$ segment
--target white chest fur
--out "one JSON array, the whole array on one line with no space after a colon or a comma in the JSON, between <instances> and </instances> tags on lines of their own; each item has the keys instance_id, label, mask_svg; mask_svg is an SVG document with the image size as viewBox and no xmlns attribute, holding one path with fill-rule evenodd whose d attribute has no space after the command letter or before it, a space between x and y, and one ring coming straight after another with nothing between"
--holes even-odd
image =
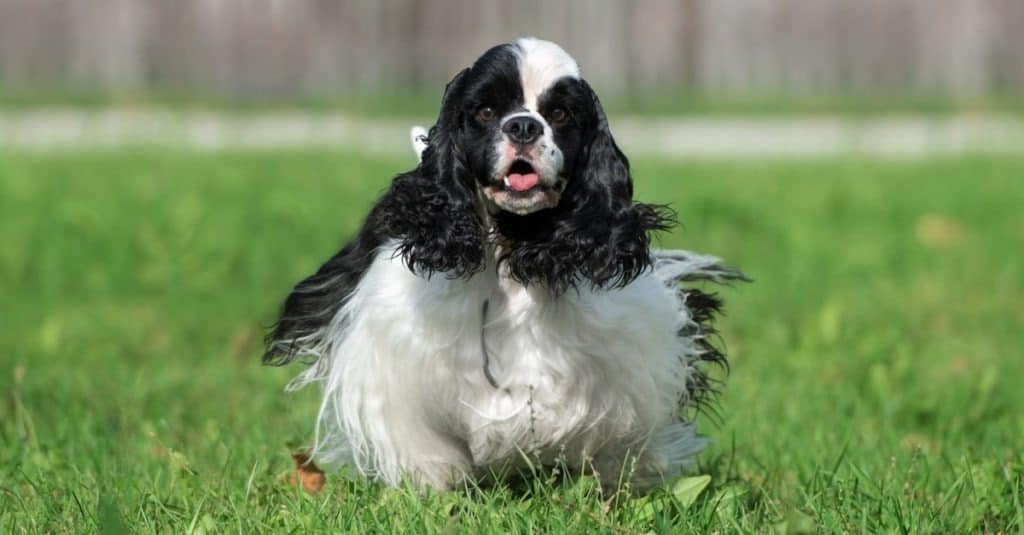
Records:
<instances>
[{"instance_id":1,"label":"white chest fur","mask_svg":"<svg viewBox=\"0 0 1024 535\"><path fill-rule=\"evenodd\" d=\"M696 349L677 333L691 319L676 292L650 271L620 290L598 291L582 289L554 297L540 286L524 287L488 269L469 280L447 280L442 274L427 278L413 275L389 247L379 252L373 264L324 335L318 364L297 381L323 380L324 392L317 443L319 457L353 464L360 471L393 485L406 476L436 487L448 487L463 477L517 463L525 456L549 462L559 455L572 466L614 473L628 455L634 457L637 483L675 472L703 447L690 425L679 422L678 411Z\"/></svg>"}]
</instances>

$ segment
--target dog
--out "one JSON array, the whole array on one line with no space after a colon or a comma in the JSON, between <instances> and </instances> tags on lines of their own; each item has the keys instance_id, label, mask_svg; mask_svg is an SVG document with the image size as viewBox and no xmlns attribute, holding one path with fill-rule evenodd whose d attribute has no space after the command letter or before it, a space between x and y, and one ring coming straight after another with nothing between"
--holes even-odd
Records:
<instances>
[{"instance_id":1,"label":"dog","mask_svg":"<svg viewBox=\"0 0 1024 535\"><path fill-rule=\"evenodd\" d=\"M671 229L674 214L666 207L635 202L629 163L614 141L600 102L572 57L554 43L529 37L493 47L447 83L436 123L427 132L413 131L413 145L420 159L415 169L398 175L374 205L358 234L314 273L294 286L266 340L265 364L282 365L299 359L310 366L289 385L290 390L318 382L324 393L315 428L314 457L323 462L344 464L383 484L449 489L537 466L561 464L576 473L594 474L606 485L625 483L641 493L691 466L707 441L695 433L693 413L716 389L703 363L725 364L725 357L714 344L712 321L721 304L716 296L679 285L683 282L741 280L744 276L711 256L651 249L650 233Z\"/></svg>"}]
</instances>

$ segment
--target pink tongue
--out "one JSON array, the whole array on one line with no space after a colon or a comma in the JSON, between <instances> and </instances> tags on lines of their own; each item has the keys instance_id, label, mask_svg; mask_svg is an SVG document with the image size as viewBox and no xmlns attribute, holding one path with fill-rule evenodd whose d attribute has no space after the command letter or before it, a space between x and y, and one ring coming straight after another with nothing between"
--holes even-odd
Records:
<instances>
[{"instance_id":1,"label":"pink tongue","mask_svg":"<svg viewBox=\"0 0 1024 535\"><path fill-rule=\"evenodd\" d=\"M537 185L539 179L537 173L520 174L518 173L508 174L508 181L511 188L516 191L526 191Z\"/></svg>"}]
</instances>

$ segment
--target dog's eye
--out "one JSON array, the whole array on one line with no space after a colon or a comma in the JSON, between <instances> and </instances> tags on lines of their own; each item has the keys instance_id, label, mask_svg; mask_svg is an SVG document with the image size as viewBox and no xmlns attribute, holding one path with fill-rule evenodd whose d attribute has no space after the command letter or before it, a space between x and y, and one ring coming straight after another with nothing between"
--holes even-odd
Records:
<instances>
[{"instance_id":1,"label":"dog's eye","mask_svg":"<svg viewBox=\"0 0 1024 535\"><path fill-rule=\"evenodd\" d=\"M477 117L483 122L489 122L495 118L496 113L494 109L487 106L485 106L480 108L477 112Z\"/></svg>"},{"instance_id":2,"label":"dog's eye","mask_svg":"<svg viewBox=\"0 0 1024 535\"><path fill-rule=\"evenodd\" d=\"M550 113L550 117L552 122L557 125L563 125L568 121L569 117L569 113L566 109L562 108L554 108Z\"/></svg>"}]
</instances>

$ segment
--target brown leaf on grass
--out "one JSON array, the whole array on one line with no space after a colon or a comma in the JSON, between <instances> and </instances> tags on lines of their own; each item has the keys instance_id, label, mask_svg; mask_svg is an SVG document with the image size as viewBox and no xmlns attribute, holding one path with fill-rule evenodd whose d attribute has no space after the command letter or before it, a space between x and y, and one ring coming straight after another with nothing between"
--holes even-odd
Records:
<instances>
[{"instance_id":1,"label":"brown leaf on grass","mask_svg":"<svg viewBox=\"0 0 1024 535\"><path fill-rule=\"evenodd\" d=\"M24 379L26 375L26 370L24 366L17 366L14 368L13 375L15 384L20 384Z\"/></svg>"},{"instance_id":2,"label":"brown leaf on grass","mask_svg":"<svg viewBox=\"0 0 1024 535\"><path fill-rule=\"evenodd\" d=\"M965 231L960 221L940 214L926 214L918 218L915 227L915 234L920 242L931 247L947 247L957 245L963 242L965 237Z\"/></svg>"},{"instance_id":3,"label":"brown leaf on grass","mask_svg":"<svg viewBox=\"0 0 1024 535\"><path fill-rule=\"evenodd\" d=\"M312 494L316 494L323 490L326 483L326 478L323 471L316 466L309 457L308 452L294 452L292 456L295 466L295 470L289 477L289 483L294 487L300 482L303 490Z\"/></svg>"}]
</instances>

